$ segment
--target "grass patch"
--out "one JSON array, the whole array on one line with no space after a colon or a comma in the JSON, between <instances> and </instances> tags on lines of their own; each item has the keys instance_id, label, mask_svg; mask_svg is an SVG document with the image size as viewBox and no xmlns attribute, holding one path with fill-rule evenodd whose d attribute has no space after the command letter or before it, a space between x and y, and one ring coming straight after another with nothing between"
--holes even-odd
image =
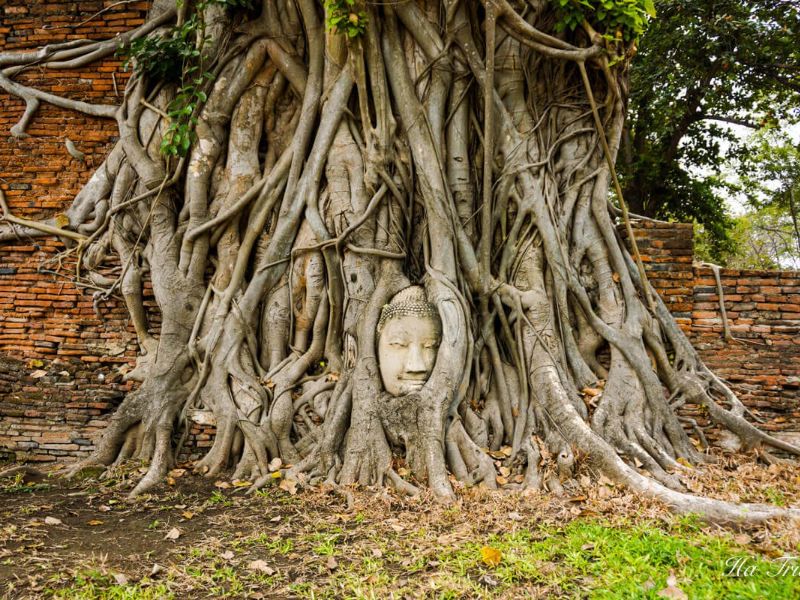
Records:
<instances>
[{"instance_id":1,"label":"grass patch","mask_svg":"<svg viewBox=\"0 0 800 600\"><path fill-rule=\"evenodd\" d=\"M439 598L482 597L522 597L542 594L565 598L651 598L655 600L671 583L692 598L726 598L747 599L800 597L800 576L773 576L780 565L736 543L730 535L708 535L693 519L680 519L666 526L662 523L613 522L602 520L575 520L562 527L545 525L469 540L457 546L426 552L423 544L409 544L411 537L386 540L393 551L383 559L372 556L354 557L332 574L326 584L292 586L293 593L309 598L385 598L389 592L428 595ZM481 549L487 546L501 553L500 563L492 567L483 561ZM749 568L750 576L736 576L736 559ZM351 553L347 547L340 547L342 557Z\"/></svg>"},{"instance_id":2,"label":"grass patch","mask_svg":"<svg viewBox=\"0 0 800 600\"><path fill-rule=\"evenodd\" d=\"M76 600L169 600L177 597L166 584L147 581L136 583L118 583L112 576L100 570L88 569L76 573L70 583L64 587L48 588L44 590L44 595L50 598Z\"/></svg>"},{"instance_id":3,"label":"grass patch","mask_svg":"<svg viewBox=\"0 0 800 600\"><path fill-rule=\"evenodd\" d=\"M25 480L25 473L18 473L12 477L6 479L0 483L0 492L9 494L18 493L29 493L37 491L42 491L50 489L50 484L42 482L29 482Z\"/></svg>"}]
</instances>

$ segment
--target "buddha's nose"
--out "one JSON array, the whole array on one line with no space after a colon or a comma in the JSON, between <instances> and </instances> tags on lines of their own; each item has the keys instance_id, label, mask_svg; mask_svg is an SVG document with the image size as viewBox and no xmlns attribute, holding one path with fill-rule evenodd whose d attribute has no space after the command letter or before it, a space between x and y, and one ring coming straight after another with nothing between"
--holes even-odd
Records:
<instances>
[{"instance_id":1,"label":"buddha's nose","mask_svg":"<svg viewBox=\"0 0 800 600\"><path fill-rule=\"evenodd\" d=\"M405 367L405 371L408 373L419 374L427 374L428 370L426 363L424 359L421 345L415 344L410 344L408 350Z\"/></svg>"}]
</instances>

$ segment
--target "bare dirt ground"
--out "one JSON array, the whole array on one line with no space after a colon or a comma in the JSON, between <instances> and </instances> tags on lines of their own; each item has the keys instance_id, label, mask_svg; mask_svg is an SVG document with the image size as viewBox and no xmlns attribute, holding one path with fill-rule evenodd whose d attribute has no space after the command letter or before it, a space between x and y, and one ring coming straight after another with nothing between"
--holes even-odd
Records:
<instances>
[{"instance_id":1,"label":"bare dirt ground","mask_svg":"<svg viewBox=\"0 0 800 600\"><path fill-rule=\"evenodd\" d=\"M128 501L130 471L105 481L90 477L71 483L54 476L17 476L0 480L0 596L6 598L294 598L653 597L710 597L765 598L800 597L800 571L775 574L782 558L800 554L799 523L780 522L744 529L705 524L690 517L673 517L661 505L634 497L606 482L593 482L584 474L570 496L499 494L479 489L463 490L457 504L445 507L428 498L403 499L385 491L339 491L278 486L250 495L246 487L195 476L184 468L173 471L171 483L154 495ZM683 480L692 490L728 499L800 506L800 473L792 466L757 467L750 457L737 457L705 471L688 474ZM744 561L737 573L734 567L738 558Z\"/></svg>"}]
</instances>

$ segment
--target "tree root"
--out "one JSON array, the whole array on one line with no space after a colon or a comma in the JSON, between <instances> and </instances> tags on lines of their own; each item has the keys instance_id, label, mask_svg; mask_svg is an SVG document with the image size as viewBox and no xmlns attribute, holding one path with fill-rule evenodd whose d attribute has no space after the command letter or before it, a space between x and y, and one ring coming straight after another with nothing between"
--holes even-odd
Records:
<instances>
[{"instance_id":1,"label":"tree root","mask_svg":"<svg viewBox=\"0 0 800 600\"><path fill-rule=\"evenodd\" d=\"M152 492L174 465L173 430L196 405L213 412L218 427L213 445L194 470L215 479L226 473L252 482L252 492L281 477L304 485L331 484L347 498L350 485L394 487L400 494L417 495L425 485L438 500L453 501L460 485L567 493L575 487L575 468L585 455L610 479L683 512L698 512L721 522L797 516L799 510L719 502L686 494L681 478L687 466L710 460L692 446L691 432L707 447L702 429L676 412L687 402L706 407L714 421L739 436L747 449L760 446L800 455L800 449L756 429L733 392L705 367L617 235L608 193L625 115L626 73L633 48L625 42L608 43L588 24L574 32L555 32L552 6L534 2L523 16L506 0L485 1L483 12L463 2L424 0L367 7L369 19L349 42L337 32L322 33L329 17L314 0L269 0L251 11L212 4L157 2L147 23L120 39L171 36L174 25L195 17L205 27L178 86L135 66L120 107L95 106L45 93L12 80L33 63L56 69L88 64L112 52L116 41L70 42L28 53L0 53L0 88L25 100L26 109L11 133L21 136L42 102L118 120L120 141L65 214L41 223L12 216L0 191L4 241L23 235L55 235L74 246L79 269L105 288L99 300L121 291L143 353L129 377L143 383L121 403L91 456L68 469L70 476L91 464L114 468L133 458L150 464L130 495ZM384 391L376 329L385 303L410 284L422 284L443 325L435 362L421 390L395 397ZM215 81L196 84L199 99L187 108L188 146L178 159L160 153L164 140L176 131L170 115L189 81L206 71ZM150 280L159 318L145 311L145 280ZM118 254L120 268L104 262ZM762 449L764 461L780 460Z\"/></svg>"}]
</instances>

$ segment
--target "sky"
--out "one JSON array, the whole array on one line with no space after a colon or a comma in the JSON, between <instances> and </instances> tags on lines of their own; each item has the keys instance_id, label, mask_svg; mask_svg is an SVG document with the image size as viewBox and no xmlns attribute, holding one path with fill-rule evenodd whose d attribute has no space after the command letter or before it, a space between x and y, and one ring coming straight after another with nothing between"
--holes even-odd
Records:
<instances>
[{"instance_id":1,"label":"sky","mask_svg":"<svg viewBox=\"0 0 800 600\"><path fill-rule=\"evenodd\" d=\"M736 194L728 197L727 202L728 207L731 213L737 216L747 212L746 197L742 194ZM719 126L732 132L741 140L747 140L753 133L752 129L739 125L724 123ZM800 123L785 126L783 130L788 133L793 143L797 144L800 143ZM722 172L726 179L732 182L738 182L738 177L731 165L722 165ZM726 154L729 148L729 144L723 139L720 145L721 155ZM689 168L699 175L710 175L711 171Z\"/></svg>"}]
</instances>

